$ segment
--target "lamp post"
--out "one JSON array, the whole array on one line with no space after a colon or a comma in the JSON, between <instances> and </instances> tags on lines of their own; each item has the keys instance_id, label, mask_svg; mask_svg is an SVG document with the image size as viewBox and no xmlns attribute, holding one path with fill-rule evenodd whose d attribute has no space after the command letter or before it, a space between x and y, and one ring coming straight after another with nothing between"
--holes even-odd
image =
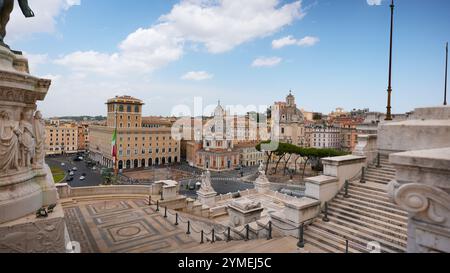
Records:
<instances>
[{"instance_id":1,"label":"lamp post","mask_svg":"<svg viewBox=\"0 0 450 273\"><path fill-rule=\"evenodd\" d=\"M391 121L392 119L392 111L391 113L392 108L391 104L392 88L392 67L393 37L394 13L395 4L394 6L394 0L392 0L390 7L391 9L391 20L390 41L390 47L389 68L389 76L388 87L387 91L388 93L387 112L385 120L387 121Z\"/></svg>"}]
</instances>

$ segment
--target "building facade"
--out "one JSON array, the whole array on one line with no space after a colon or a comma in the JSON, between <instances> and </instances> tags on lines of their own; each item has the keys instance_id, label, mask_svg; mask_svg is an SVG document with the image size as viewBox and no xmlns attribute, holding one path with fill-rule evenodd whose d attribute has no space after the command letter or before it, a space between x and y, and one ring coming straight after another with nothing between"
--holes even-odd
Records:
<instances>
[{"instance_id":1,"label":"building facade","mask_svg":"<svg viewBox=\"0 0 450 273\"><path fill-rule=\"evenodd\" d=\"M326 125L310 125L307 130L309 135L308 139L309 139L310 143L309 147L316 148L323 148L340 149L341 145L340 128L338 127Z\"/></svg>"},{"instance_id":2,"label":"building facade","mask_svg":"<svg viewBox=\"0 0 450 273\"><path fill-rule=\"evenodd\" d=\"M271 139L275 139L278 137L280 142L293 144L299 146L306 146L305 131L305 118L301 110L297 108L295 98L290 91L290 94L286 98L286 102L276 102L272 107L272 128L273 138ZM278 118L279 126L275 126L275 122Z\"/></svg>"},{"instance_id":3,"label":"building facade","mask_svg":"<svg viewBox=\"0 0 450 273\"><path fill-rule=\"evenodd\" d=\"M111 168L115 167L121 170L126 170L171 164L180 162L180 142L172 138L171 131L171 124L170 120L166 118L150 117L146 118L142 116L142 108L144 104L141 100L128 96L122 96L108 100L107 107L108 112L106 126L90 126L90 143L89 147L90 157L104 166ZM115 164L112 152L112 140L114 132L117 128L117 164Z\"/></svg>"},{"instance_id":4,"label":"building facade","mask_svg":"<svg viewBox=\"0 0 450 273\"><path fill-rule=\"evenodd\" d=\"M64 123L59 120L54 119L47 122L45 128L46 132L46 136L45 145L46 155L54 155L73 154L78 152L78 126L74 123Z\"/></svg>"}]
</instances>

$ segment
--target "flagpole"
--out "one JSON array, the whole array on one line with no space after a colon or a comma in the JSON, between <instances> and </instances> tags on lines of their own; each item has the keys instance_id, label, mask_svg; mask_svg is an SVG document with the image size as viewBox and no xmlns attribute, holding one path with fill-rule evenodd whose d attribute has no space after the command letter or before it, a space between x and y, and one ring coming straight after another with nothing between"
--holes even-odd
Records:
<instances>
[{"instance_id":1,"label":"flagpole","mask_svg":"<svg viewBox=\"0 0 450 273\"><path fill-rule=\"evenodd\" d=\"M116 138L115 143L115 147L114 164L114 173L117 179L118 173L118 157L117 134L117 126L118 118L117 105L115 105L115 134Z\"/></svg>"},{"instance_id":2,"label":"flagpole","mask_svg":"<svg viewBox=\"0 0 450 273\"><path fill-rule=\"evenodd\" d=\"M446 48L446 59L445 76L445 81L444 98L444 106L448 105L447 104L447 87L448 73L447 75L448 69L448 43L447 41Z\"/></svg>"}]
</instances>

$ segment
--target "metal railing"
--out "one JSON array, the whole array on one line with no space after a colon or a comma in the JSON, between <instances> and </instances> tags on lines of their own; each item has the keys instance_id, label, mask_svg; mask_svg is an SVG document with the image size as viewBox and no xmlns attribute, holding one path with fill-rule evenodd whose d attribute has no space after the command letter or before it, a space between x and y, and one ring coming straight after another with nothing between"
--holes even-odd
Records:
<instances>
[{"instance_id":1,"label":"metal railing","mask_svg":"<svg viewBox=\"0 0 450 273\"><path fill-rule=\"evenodd\" d=\"M180 226L180 224L185 224L186 230L186 234L190 235L194 233L200 236L200 244L202 244L206 241L213 243L224 238L226 242L237 241L248 241L252 240L251 232L256 233L256 238L260 239L259 238L259 233L262 231L266 231L267 233L266 239L271 241L273 232L272 228L274 224L270 221L264 226L258 229L251 229L250 225L248 224L240 230L236 230L229 226L225 227L218 227L214 225L211 229L207 230L204 228L202 228L200 223L184 217L177 212L169 210L167 206L164 206L163 217L167 219L170 217L168 216L174 217L173 226ZM155 206L155 211L160 213L161 209L159 199L155 203L149 197L149 206ZM243 239L237 239L232 235L237 235Z\"/></svg>"}]
</instances>

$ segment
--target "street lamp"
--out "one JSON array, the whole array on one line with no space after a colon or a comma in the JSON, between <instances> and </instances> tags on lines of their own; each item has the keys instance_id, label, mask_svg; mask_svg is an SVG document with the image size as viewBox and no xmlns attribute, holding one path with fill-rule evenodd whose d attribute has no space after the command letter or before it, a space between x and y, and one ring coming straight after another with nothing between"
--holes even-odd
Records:
<instances>
[{"instance_id":1,"label":"street lamp","mask_svg":"<svg viewBox=\"0 0 450 273\"><path fill-rule=\"evenodd\" d=\"M391 20L390 41L390 47L389 68L389 73L388 90L387 88L388 95L387 112L385 120L387 121L391 121L392 119L392 115L391 111L392 107L391 106L392 86L391 84L392 80L392 65L393 37L394 13L395 4L394 6L394 0L392 0L390 7L391 9Z\"/></svg>"}]
</instances>

